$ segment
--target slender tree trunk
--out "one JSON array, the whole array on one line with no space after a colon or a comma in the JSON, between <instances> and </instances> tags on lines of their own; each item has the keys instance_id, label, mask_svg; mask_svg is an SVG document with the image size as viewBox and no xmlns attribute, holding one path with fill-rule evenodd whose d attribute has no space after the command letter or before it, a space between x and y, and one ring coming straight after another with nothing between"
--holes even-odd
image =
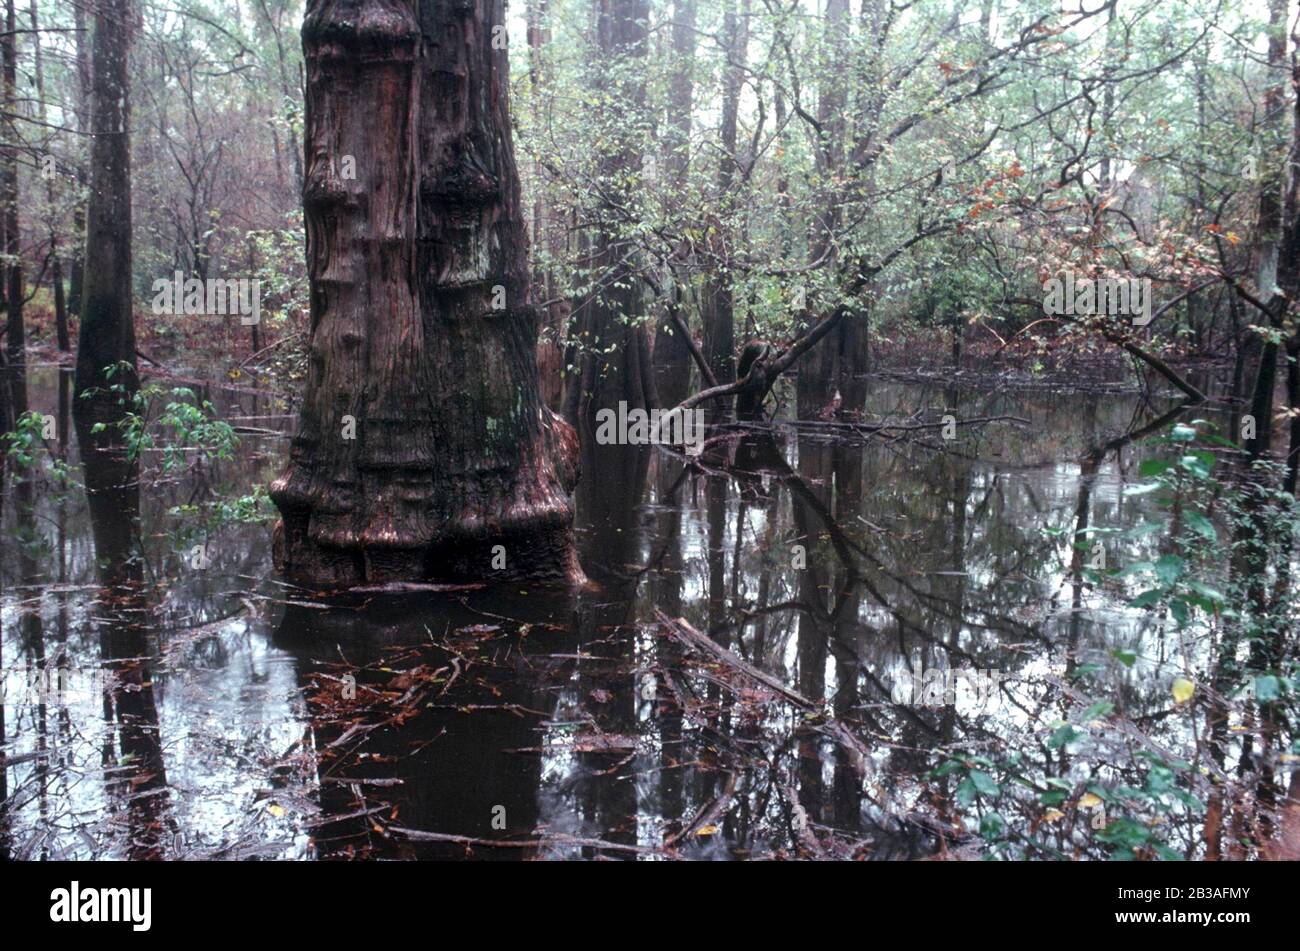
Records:
<instances>
[{"instance_id":1,"label":"slender tree trunk","mask_svg":"<svg viewBox=\"0 0 1300 951\"><path fill-rule=\"evenodd\" d=\"M292 104L297 102L301 92L290 83L287 57L280 17L273 15L265 0L258 0L258 7L267 28L271 31L275 41L281 98L278 109L286 111L280 118L285 124L289 152L292 156L296 184L300 192L303 186L303 173L302 155L294 125ZM278 132L272 127L276 158L277 184L282 183L281 158Z\"/></svg>"},{"instance_id":2,"label":"slender tree trunk","mask_svg":"<svg viewBox=\"0 0 1300 951\"><path fill-rule=\"evenodd\" d=\"M565 333L571 308L568 301L560 297L559 286L553 270L558 241L553 220L554 211L548 203L546 185L547 173L540 156L533 166L534 195L532 205L531 245L534 257L534 287L544 298L543 324L538 347L539 378L544 400L549 407L559 410L563 401L565 366ZM526 8L529 55L529 85L535 114L546 124L546 134L550 134L550 113L541 103L548 80L543 51L552 39L548 23L548 0L529 0Z\"/></svg>"},{"instance_id":3,"label":"slender tree trunk","mask_svg":"<svg viewBox=\"0 0 1300 951\"><path fill-rule=\"evenodd\" d=\"M283 520L276 530L276 561L289 577L306 583L336 585L423 579L518 578L563 582L581 578L572 546L570 492L576 476L574 435L540 402L536 361L537 313L530 293L525 229L509 123L502 0L416 6L412 0L311 0L302 32L307 63L305 208L311 300L310 365L306 392L287 470L271 487ZM339 177L342 157L355 158L356 179Z\"/></svg>"},{"instance_id":4,"label":"slender tree trunk","mask_svg":"<svg viewBox=\"0 0 1300 951\"><path fill-rule=\"evenodd\" d=\"M814 164L820 193L809 237L809 262L825 261L826 270L832 269L836 258L835 236L840 224L841 193L833 181L843 161L848 103L846 70L841 65L848 62L847 51L850 28L848 0L827 0L823 38L825 62L818 99L818 120L820 130L813 143ZM797 388L798 412L801 418L813 415L832 399L838 374L838 331L801 359ZM811 318L815 308L811 305L802 322L804 328L816 322ZM809 295L808 304L815 304Z\"/></svg>"},{"instance_id":5,"label":"slender tree trunk","mask_svg":"<svg viewBox=\"0 0 1300 951\"><path fill-rule=\"evenodd\" d=\"M55 255L52 265L52 277L54 293L57 344L60 351L66 353L71 352L71 345L68 321L68 309L66 301L62 263L59 257Z\"/></svg>"},{"instance_id":6,"label":"slender tree trunk","mask_svg":"<svg viewBox=\"0 0 1300 951\"><path fill-rule=\"evenodd\" d=\"M734 313L735 305L729 265L733 241L731 217L738 205L735 189L737 168L737 136L739 101L743 82L748 34L749 0L738 0L726 9L723 28L728 61L725 72L720 130L721 155L718 169L716 201L720 220L709 236L710 268L702 295L702 306L706 357L718 384L732 383L736 378Z\"/></svg>"},{"instance_id":7,"label":"slender tree trunk","mask_svg":"<svg viewBox=\"0 0 1300 951\"><path fill-rule=\"evenodd\" d=\"M78 96L74 110L78 132L90 133L92 85L92 66L84 3L74 3L76 85ZM68 302L69 314L80 315L84 274L84 247L86 228L86 202L82 196L88 189L88 178L85 163L79 163L77 167L78 195L73 211L73 251L70 264Z\"/></svg>"},{"instance_id":8,"label":"slender tree trunk","mask_svg":"<svg viewBox=\"0 0 1300 951\"><path fill-rule=\"evenodd\" d=\"M90 185L87 212L87 236L82 307L75 379L74 416L99 419L118 418L121 409L117 395L107 392L109 385L124 384L132 393L137 383L132 297L131 199L129 65L134 13L131 0L103 0L95 7L93 47L93 98ZM130 371L117 372L124 363Z\"/></svg>"},{"instance_id":9,"label":"slender tree trunk","mask_svg":"<svg viewBox=\"0 0 1300 951\"><path fill-rule=\"evenodd\" d=\"M58 175L47 178L46 194L49 207L49 234L51 262L51 273L54 297L57 341L60 351L66 353L71 349L67 318L67 309L63 283L63 271L54 209L57 205L56 183ZM37 115L44 128L47 121L43 62L36 0L31 0L30 11L30 20L33 37L33 57L37 94ZM47 129L46 134L46 149L49 142L49 133Z\"/></svg>"},{"instance_id":10,"label":"slender tree trunk","mask_svg":"<svg viewBox=\"0 0 1300 951\"><path fill-rule=\"evenodd\" d=\"M1294 497L1300 489L1300 334L1289 339L1285 352L1286 362L1286 404L1290 419L1288 434L1288 448L1283 486L1284 491Z\"/></svg>"},{"instance_id":11,"label":"slender tree trunk","mask_svg":"<svg viewBox=\"0 0 1300 951\"><path fill-rule=\"evenodd\" d=\"M687 195L694 92L694 61L696 18L696 0L675 0L672 30L672 73L669 82L669 110L663 142L665 181L670 194L681 196ZM686 398L689 390L691 369L691 351L683 331L672 318L674 312L686 322L688 311L686 304L690 284L689 249L684 242L676 251L671 266L673 279L672 300L663 303L663 312L655 336L653 356L657 390L665 406L675 406Z\"/></svg>"},{"instance_id":12,"label":"slender tree trunk","mask_svg":"<svg viewBox=\"0 0 1300 951\"><path fill-rule=\"evenodd\" d=\"M16 32L17 26L14 0L6 0L5 34L0 39L0 51L3 55L3 98L7 143L0 154L0 199L3 203L3 248L8 262L5 267L5 295L7 315L6 351L9 365L7 382L10 387L12 408L15 418L27 410L25 362L25 327L23 309L25 291L21 251L18 208L18 154L19 142L14 124L18 112L16 100Z\"/></svg>"},{"instance_id":13,"label":"slender tree trunk","mask_svg":"<svg viewBox=\"0 0 1300 951\"><path fill-rule=\"evenodd\" d=\"M596 411L625 402L630 410L653 405L653 377L649 372L649 344L644 322L645 292L635 264L632 243L620 236L619 210L634 204L641 182L641 142L636 128L645 103L645 83L643 70L627 65L641 63L646 55L648 0L597 0L595 11L599 60L592 67L607 72L609 63L620 62L618 87L610 91L611 104L604 133L600 163L606 201L597 211L600 221L590 259L598 287L586 305L579 338L586 349L575 418L585 436L594 434Z\"/></svg>"},{"instance_id":14,"label":"slender tree trunk","mask_svg":"<svg viewBox=\"0 0 1300 951\"><path fill-rule=\"evenodd\" d=\"M1115 84L1108 75L1103 92L1101 123L1102 154L1098 176L1098 188L1099 196L1104 196L1111 190L1113 183L1112 169L1115 149L1111 141L1111 131L1115 108ZM1118 4L1111 4L1107 17L1104 41L1107 48L1106 60L1109 65L1105 68L1108 73L1115 68L1114 64L1124 62L1123 51L1118 48L1118 42L1115 37L1115 21Z\"/></svg>"}]
</instances>

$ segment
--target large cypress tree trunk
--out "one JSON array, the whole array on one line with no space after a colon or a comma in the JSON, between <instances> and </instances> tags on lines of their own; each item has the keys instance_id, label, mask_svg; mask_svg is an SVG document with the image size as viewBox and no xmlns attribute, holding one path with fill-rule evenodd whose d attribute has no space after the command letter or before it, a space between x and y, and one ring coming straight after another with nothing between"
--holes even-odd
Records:
<instances>
[{"instance_id":1,"label":"large cypress tree trunk","mask_svg":"<svg viewBox=\"0 0 1300 951\"><path fill-rule=\"evenodd\" d=\"M91 170L87 214L87 233L75 383L74 415L82 420L117 419L121 411L119 396L106 388L117 383L132 389L136 384L136 362L132 303L131 190L128 65L134 16L131 0L103 0L94 7ZM128 363L129 371L108 376L106 370Z\"/></svg>"},{"instance_id":2,"label":"large cypress tree trunk","mask_svg":"<svg viewBox=\"0 0 1300 951\"><path fill-rule=\"evenodd\" d=\"M307 64L305 209L311 300L310 365L306 392L288 469L271 487L283 521L277 528L276 562L290 578L312 584L341 585L402 580L515 577L562 582L580 577L570 535L576 451L572 432L540 403L536 362L537 314L530 294L525 230L509 126L502 4L499 0L415 3L411 0L311 0L302 32Z\"/></svg>"}]
</instances>

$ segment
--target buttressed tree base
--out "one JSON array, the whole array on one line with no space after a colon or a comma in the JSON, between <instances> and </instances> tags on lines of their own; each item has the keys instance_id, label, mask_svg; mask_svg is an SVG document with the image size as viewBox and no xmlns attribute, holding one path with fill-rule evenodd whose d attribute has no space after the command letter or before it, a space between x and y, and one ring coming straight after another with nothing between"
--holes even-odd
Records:
<instances>
[{"instance_id":1,"label":"buttressed tree base","mask_svg":"<svg viewBox=\"0 0 1300 951\"><path fill-rule=\"evenodd\" d=\"M275 564L291 580L328 587L417 580L524 579L561 584L581 580L570 532L578 446L572 430L540 401L536 359L538 313L529 292L526 236L508 116L508 68L501 0L311 0L303 29L307 77L304 200L310 285L311 332L307 389L288 468L270 490L282 517L276 529Z\"/></svg>"}]
</instances>

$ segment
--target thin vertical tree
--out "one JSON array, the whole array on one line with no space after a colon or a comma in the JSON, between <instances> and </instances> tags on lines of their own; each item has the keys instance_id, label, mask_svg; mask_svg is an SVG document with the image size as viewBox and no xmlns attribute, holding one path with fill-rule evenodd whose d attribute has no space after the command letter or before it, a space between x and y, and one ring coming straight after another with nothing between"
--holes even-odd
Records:
<instances>
[{"instance_id":1,"label":"thin vertical tree","mask_svg":"<svg viewBox=\"0 0 1300 951\"><path fill-rule=\"evenodd\" d=\"M701 301L706 356L717 383L731 383L736 377L734 310L735 306L731 258L734 241L733 216L737 214L740 204L737 188L738 159L737 154L740 97L743 87L748 39L749 0L736 0L727 6L724 16L725 63L719 136L720 156L717 172L716 199L719 221L708 233L709 266Z\"/></svg>"},{"instance_id":2,"label":"thin vertical tree","mask_svg":"<svg viewBox=\"0 0 1300 951\"><path fill-rule=\"evenodd\" d=\"M46 197L48 205L48 233L52 288L54 301L57 345L61 351L68 352L71 348L63 274L63 266L56 212L59 191L56 186L59 176L55 174L46 175ZM33 63L37 97L37 116L45 135L45 153L42 157L42 174L45 170L45 160L50 157L51 131L49 127L46 100L46 88L37 2L31 0L29 14L32 36Z\"/></svg>"},{"instance_id":3,"label":"thin vertical tree","mask_svg":"<svg viewBox=\"0 0 1300 951\"><path fill-rule=\"evenodd\" d=\"M691 138L695 91L696 0L678 0L674 3L671 38L672 72L669 85L666 121L660 147L664 155L664 178L667 195L676 201L689 193L689 175L691 164ZM652 361L658 395L665 406L674 406L685 398L689 389L691 369L691 350L687 335L687 294L691 284L691 241L678 240L669 263L669 272L672 279L671 295L662 304L663 312L655 335Z\"/></svg>"},{"instance_id":4,"label":"thin vertical tree","mask_svg":"<svg viewBox=\"0 0 1300 951\"><path fill-rule=\"evenodd\" d=\"M4 288L7 317L6 347L8 362L7 384L10 390L10 404L15 419L27 409L25 362L24 277L20 242L18 156L20 144L15 122L18 115L16 88L17 26L14 0L6 0L4 33L0 38L0 53L3 57L3 100L6 144L0 154L0 225L3 233L3 251L6 257Z\"/></svg>"},{"instance_id":5,"label":"thin vertical tree","mask_svg":"<svg viewBox=\"0 0 1300 951\"><path fill-rule=\"evenodd\" d=\"M608 104L598 144L597 173L600 184L592 246L585 263L592 274L593 291L583 303L577 334L584 352L576 389L566 394L566 413L585 432L594 432L595 413L624 401L630 409L652 406L656 402L648 335L644 326L646 290L638 269L638 246L626 236L626 223L641 195L644 130L643 114L646 101L644 64L647 48L648 0L598 0L594 8L596 41L591 66Z\"/></svg>"},{"instance_id":6,"label":"thin vertical tree","mask_svg":"<svg viewBox=\"0 0 1300 951\"><path fill-rule=\"evenodd\" d=\"M120 384L132 393L137 384L135 339L132 303L132 262L129 64L134 21L132 0L100 0L95 9L92 57L92 98L90 187L87 206L87 229L75 382L74 415L80 420L115 418L121 413L121 395L109 389Z\"/></svg>"}]
</instances>

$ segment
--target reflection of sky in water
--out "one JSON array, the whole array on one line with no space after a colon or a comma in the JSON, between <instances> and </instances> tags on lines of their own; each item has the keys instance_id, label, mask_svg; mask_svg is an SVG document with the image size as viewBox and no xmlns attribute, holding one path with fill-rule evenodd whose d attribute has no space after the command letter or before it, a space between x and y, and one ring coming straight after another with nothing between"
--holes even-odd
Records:
<instances>
[{"instance_id":1,"label":"reflection of sky in water","mask_svg":"<svg viewBox=\"0 0 1300 951\"><path fill-rule=\"evenodd\" d=\"M171 659L179 673L157 677L160 726L169 763L168 782L177 795L173 818L182 829L193 832L186 845L204 853L230 841L232 820L265 857L298 857L308 853L306 837L289 822L277 822L275 812L299 810L307 803L302 787L315 779L283 766L306 735L303 706L295 700L295 666L291 656L270 646L265 632L236 619L209 636L221 642L227 662L213 667L185 664L185 658Z\"/></svg>"},{"instance_id":2,"label":"reflection of sky in water","mask_svg":"<svg viewBox=\"0 0 1300 951\"><path fill-rule=\"evenodd\" d=\"M208 857L238 842L240 856L301 857L308 854L308 842L288 816L291 810L301 813L312 808L308 794L315 775L283 765L306 734L301 703L296 698L292 658L269 647L265 633L249 629L246 622L235 619L207 636L223 643L226 661L218 667L177 666L178 673L156 673L153 680L167 780L164 840L168 856ZM44 696L46 730L39 730L41 696L26 688L28 675L9 660L23 655L12 605L2 615L6 666L6 754L13 759L44 750L49 760L31 759L9 768L9 790L15 794L14 826L36 837L20 843L19 854L29 858L80 858L119 854L128 833L120 820L124 790L106 788L113 777L132 773L130 760L118 754L112 720L105 718L101 683L113 684L112 675L88 666L96 658L72 656L69 663L83 675L69 679L72 689ZM47 655L52 656L55 646L47 643Z\"/></svg>"},{"instance_id":3,"label":"reflection of sky in water","mask_svg":"<svg viewBox=\"0 0 1300 951\"><path fill-rule=\"evenodd\" d=\"M797 610L739 618L734 609L807 599L806 579L792 568L792 545L802 543L822 597L835 598L841 569L824 525L804 511L810 537L798 537L795 496L771 473L727 490L721 535L711 543L707 479L685 480L674 499L655 498L657 457L644 495L612 506L608 517L637 539L631 557L641 563L666 547L661 531L675 504L680 515L679 569L664 563L634 578L635 608L608 611L613 594L595 597L599 622L554 636L534 631L510 649L544 654L551 636L579 651L585 641L624 636L621 670L583 660L526 665L536 683L512 683L489 671L472 688L526 707L533 751L474 750L484 761L455 763L467 776L504 756L513 777L528 776L536 815L510 836L541 836L540 857L565 858L591 854L565 837L606 838L654 850L709 806L723 786L718 762L742 750L749 763L716 832L682 847L697 857L726 857L724 841L744 828L747 849L779 848L788 813L785 791L819 781L828 804L846 766L825 734L800 743L804 722L834 711L877 724L889 705L871 679L888 687L912 664L999 669L1016 701L982 709L960 690L956 713L996 735L1024 733L1050 682L1065 672L1065 646L1074 635L1076 661L1104 663L1116 646L1139 655L1132 668L1107 664L1101 689L1142 710L1166 705L1169 679L1204 660L1204 643L1184 643L1149 612L1128 608L1119 589L1087 588L1073 624L1069 537L1050 538L1045 529L1073 529L1080 488L1080 457L1091 442L1122 433L1135 413L1132 399L1096 397L1088 410L1051 394L978 396L971 415L1009 413L1033 419L1028 432L991 426L982 434L964 434L951 455L935 444L880 440L839 454L860 454L860 486L843 486L819 461L825 442L787 436L781 453L832 512L856 489L861 500L839 528L874 559L864 572L876 594L860 592L843 632L850 655L800 650L808 614ZM339 660L332 642L291 649L274 645L282 590L270 581L267 527L232 527L211 538L215 564L201 575L184 570L166 509L187 500L192 487L182 478L143 493L149 597L158 609L148 647L167 784L161 817L167 856L313 857L321 804L312 713L300 690L313 660ZM34 526L51 545L64 525L68 584L58 594L56 559L39 555L32 579L24 579L14 547L15 505L6 504L0 635L6 679L4 748L15 850L31 858L124 854L123 792L109 781L121 772L101 696L91 692L41 710L15 689L37 653L22 616L39 614L45 658L65 649L71 667L99 667L99 637L91 616L94 570L85 499L75 490L65 498L39 494ZM673 738L659 704L640 695L646 672L674 665L677 654L649 632L656 586L674 586L686 616L701 630L709 627L710 558L722 565L723 617L733 651L797 689L810 681L824 685L813 712L764 698L751 710L718 702L717 672L704 665L683 676L698 706ZM921 806L924 785L905 751L873 744L874 728L865 728L859 817L845 817L829 805L813 821L868 831ZM1150 509L1151 497L1126 498L1142 448L1106 458L1091 482L1090 525L1129 529ZM240 495L275 471L282 442L248 439L239 459L218 468L212 482ZM399 804L396 823L434 831L470 828L434 803L402 800L410 775L387 793ZM879 386L869 405L878 412L946 404L943 391L892 385ZM1111 567L1159 555L1160 535L1121 540L1106 536ZM449 626L432 600L399 636L411 643ZM601 754L577 749L593 731L633 736L631 748ZM410 737L428 739L428 757L409 769L438 769L437 723L410 725ZM33 408L57 407L52 374L34 372ZM219 401L266 425L266 404L233 395ZM971 656L953 659L899 624L899 617ZM851 654L864 672L856 684L841 683ZM924 741L904 728L902 747ZM600 690L620 693L615 700L592 700ZM605 551L587 549L583 560L602 560ZM592 652L609 657L613 641ZM816 662L820 678L800 668Z\"/></svg>"}]
</instances>

